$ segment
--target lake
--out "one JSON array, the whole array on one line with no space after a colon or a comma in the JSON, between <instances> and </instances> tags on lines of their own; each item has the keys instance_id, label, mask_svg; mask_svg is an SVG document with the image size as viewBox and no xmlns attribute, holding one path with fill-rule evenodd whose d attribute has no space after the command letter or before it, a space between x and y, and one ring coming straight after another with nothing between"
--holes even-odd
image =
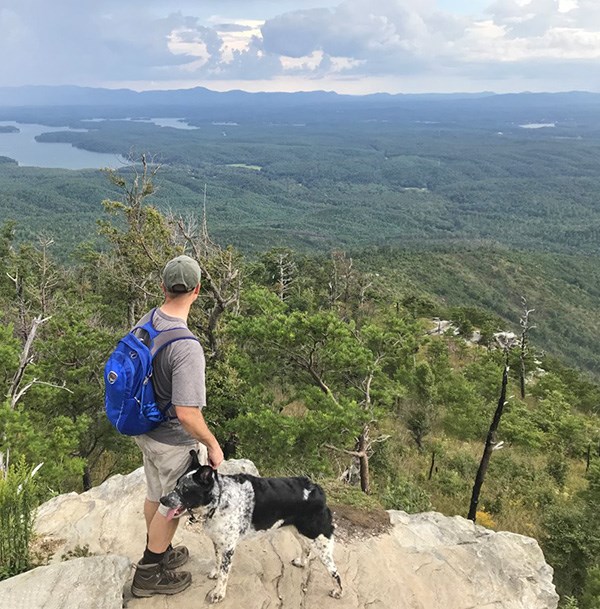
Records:
<instances>
[{"instance_id":1,"label":"lake","mask_svg":"<svg viewBox=\"0 0 600 609\"><path fill-rule=\"evenodd\" d=\"M126 164L125 159L116 154L99 153L83 150L66 143L40 143L35 140L35 136L48 132L63 131L87 131L70 129L65 127L51 127L38 124L25 124L9 121L1 121L0 126L13 126L19 129L19 133L0 133L0 156L9 157L17 161L20 166L29 166L49 168L82 169L118 168Z\"/></svg>"},{"instance_id":2,"label":"lake","mask_svg":"<svg viewBox=\"0 0 600 609\"><path fill-rule=\"evenodd\" d=\"M519 127L526 129L530 129L551 128L555 128L557 123L553 122L551 123L534 123L520 124Z\"/></svg>"},{"instance_id":3,"label":"lake","mask_svg":"<svg viewBox=\"0 0 600 609\"><path fill-rule=\"evenodd\" d=\"M94 169L109 168L116 169L128 164L127 160L119 155L93 152L77 148L67 143L57 143L37 142L34 138L42 133L61 131L85 132L87 129L73 129L66 127L52 127L39 124L25 124L12 121L0 121L0 126L12 126L18 129L18 133L0 133L0 156L10 157L18 162L19 166L28 166L77 170L90 168ZM198 129L189 125L181 118L130 118L118 120L128 120L152 123L160 127L167 127L179 129ZM80 121L93 123L112 119L94 118Z\"/></svg>"},{"instance_id":4,"label":"lake","mask_svg":"<svg viewBox=\"0 0 600 609\"><path fill-rule=\"evenodd\" d=\"M168 127L177 129L192 130L198 129L197 127L190 125L182 118L135 118L113 119L94 118L92 119L82 119L82 122L92 122L90 123L98 122L116 120L114 121L123 120L138 122L151 123L161 127Z\"/></svg>"}]
</instances>

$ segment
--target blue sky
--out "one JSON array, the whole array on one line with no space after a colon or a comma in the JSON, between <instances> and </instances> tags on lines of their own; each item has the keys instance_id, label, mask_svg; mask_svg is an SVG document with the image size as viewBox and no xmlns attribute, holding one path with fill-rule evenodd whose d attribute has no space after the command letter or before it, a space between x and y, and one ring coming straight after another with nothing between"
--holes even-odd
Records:
<instances>
[{"instance_id":1,"label":"blue sky","mask_svg":"<svg viewBox=\"0 0 600 609\"><path fill-rule=\"evenodd\" d=\"M35 84L127 87L139 90L203 86L217 90L231 89L285 91L324 89L357 94L381 91L393 92L514 91L600 90L600 0L140 0L52 0L0 0L0 86Z\"/></svg>"}]
</instances>

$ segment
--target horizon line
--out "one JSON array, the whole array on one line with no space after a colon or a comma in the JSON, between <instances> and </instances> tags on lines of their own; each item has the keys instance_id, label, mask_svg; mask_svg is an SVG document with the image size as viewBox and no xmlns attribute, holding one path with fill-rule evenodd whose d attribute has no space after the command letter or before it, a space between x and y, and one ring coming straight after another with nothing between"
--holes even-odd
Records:
<instances>
[{"instance_id":1,"label":"horizon line","mask_svg":"<svg viewBox=\"0 0 600 609\"><path fill-rule=\"evenodd\" d=\"M367 93L344 93L329 89L301 89L290 91L268 90L253 91L241 88L235 88L223 90L212 89L203 85L195 85L190 87L134 89L130 87L81 85L73 84L27 84L23 85L0 85L0 90L39 89L55 89L68 88L86 90L96 90L134 93L140 95L150 93L163 93L202 90L215 94L242 93L253 95L269 94L286 95L319 93L344 97L403 96L454 96L458 95L473 96L533 95L578 94L598 95L598 92L583 89L547 90L536 91L527 89L501 92L491 90L471 91L458 90L454 91L446 91L400 92L378 91Z\"/></svg>"}]
</instances>

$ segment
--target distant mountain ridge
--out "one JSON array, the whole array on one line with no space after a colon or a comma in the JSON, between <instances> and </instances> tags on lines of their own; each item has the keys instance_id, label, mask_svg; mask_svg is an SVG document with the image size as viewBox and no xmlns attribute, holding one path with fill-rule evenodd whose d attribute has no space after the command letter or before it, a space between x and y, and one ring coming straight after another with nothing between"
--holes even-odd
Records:
<instances>
[{"instance_id":1,"label":"distant mountain ridge","mask_svg":"<svg viewBox=\"0 0 600 609\"><path fill-rule=\"evenodd\" d=\"M249 92L238 90L219 92L202 87L187 89L147 91L138 92L128 89L113 89L70 86L26 86L22 87L0 87L0 120L53 125L67 125L82 119L97 118L159 117L185 117L195 124L214 121L272 124L341 124L354 125L361 122L402 122L406 124L441 125L447 128L464 127L502 130L507 126L528 123L553 123L584 125L587 134L596 121L600 99L600 93L583 92L494 94L490 92L438 94L397 94L343 95L331 91L285 92Z\"/></svg>"},{"instance_id":2,"label":"distant mountain ridge","mask_svg":"<svg viewBox=\"0 0 600 609\"><path fill-rule=\"evenodd\" d=\"M497 97L493 92L472 93L458 93L398 94L380 93L365 95L351 95L339 94L332 91L303 91L290 93L276 92L260 92L254 93L238 90L220 92L201 87L185 89L144 91L140 92L129 89L114 89L72 86L24 86L20 87L0 87L0 107L29 106L129 105L138 107L142 105L178 105L185 106L201 104L251 102L305 103L368 101L405 101L428 100L476 99L484 97Z\"/></svg>"}]
</instances>

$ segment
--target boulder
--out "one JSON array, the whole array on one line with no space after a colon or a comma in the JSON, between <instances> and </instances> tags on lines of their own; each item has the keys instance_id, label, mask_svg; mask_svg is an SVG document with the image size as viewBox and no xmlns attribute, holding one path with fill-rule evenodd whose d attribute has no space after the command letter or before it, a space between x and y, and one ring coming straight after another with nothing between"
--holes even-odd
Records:
<instances>
[{"instance_id":1,"label":"boulder","mask_svg":"<svg viewBox=\"0 0 600 609\"><path fill-rule=\"evenodd\" d=\"M123 589L131 574L131 561L124 556L104 555L92 557L75 559L37 568L7 580L0 582L0 608L8 609L123 609Z\"/></svg>"}]
</instances>

